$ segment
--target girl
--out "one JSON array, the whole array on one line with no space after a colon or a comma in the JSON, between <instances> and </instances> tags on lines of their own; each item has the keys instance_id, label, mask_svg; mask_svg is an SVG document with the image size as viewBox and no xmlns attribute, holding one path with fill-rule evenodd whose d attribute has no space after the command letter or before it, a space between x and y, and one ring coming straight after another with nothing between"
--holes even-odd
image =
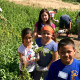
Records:
<instances>
[{"instance_id":1,"label":"girl","mask_svg":"<svg viewBox=\"0 0 80 80\"><path fill-rule=\"evenodd\" d=\"M35 62L35 52L33 50L34 47L36 47L35 50L36 48L37 50L37 45L34 45L33 47L32 40L32 30L28 28L24 28L22 31L21 38L22 36L22 43L20 47L18 49L19 56L20 58L20 62L19 67L20 75L23 75L21 74L22 72L22 65L28 65L26 67L27 71L31 74L31 78L34 78Z\"/></svg>"},{"instance_id":2,"label":"girl","mask_svg":"<svg viewBox=\"0 0 80 80\"><path fill-rule=\"evenodd\" d=\"M78 39L80 39L80 11L79 11L76 17L76 21L75 19L76 22L78 18L78 24L79 22L78 26L79 24L78 35Z\"/></svg>"},{"instance_id":3,"label":"girl","mask_svg":"<svg viewBox=\"0 0 80 80\"><path fill-rule=\"evenodd\" d=\"M41 39L40 37L36 39L36 42L38 46L43 48L43 52L40 51L39 54L40 58L37 62L38 66L35 74L35 79L33 80L40 80L41 77L45 79L46 76L49 68L52 63L53 62L57 60L58 56L57 47L58 47L56 41L55 43L53 39L52 41L52 36L54 33L54 31L52 27L48 26L44 26L41 30L41 37L42 35ZM52 53L53 54L50 53L51 51ZM45 52L45 57L44 55Z\"/></svg>"},{"instance_id":4,"label":"girl","mask_svg":"<svg viewBox=\"0 0 80 80\"><path fill-rule=\"evenodd\" d=\"M37 37L41 37L41 28L45 26L43 25L51 25L49 26L53 27L54 31L55 30L55 26L50 20L50 15L48 10L47 9L43 9L40 11L39 18L38 22L36 22L34 32L34 36Z\"/></svg>"}]
</instances>

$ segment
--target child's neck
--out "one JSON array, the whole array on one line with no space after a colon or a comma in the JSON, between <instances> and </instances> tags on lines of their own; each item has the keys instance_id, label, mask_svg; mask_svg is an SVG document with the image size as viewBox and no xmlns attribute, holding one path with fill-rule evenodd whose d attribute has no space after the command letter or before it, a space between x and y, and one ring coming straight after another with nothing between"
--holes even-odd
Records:
<instances>
[{"instance_id":1,"label":"child's neck","mask_svg":"<svg viewBox=\"0 0 80 80\"><path fill-rule=\"evenodd\" d=\"M48 40L45 40L41 39L41 43L44 45L45 45L49 44L52 40L53 39Z\"/></svg>"},{"instance_id":2,"label":"child's neck","mask_svg":"<svg viewBox=\"0 0 80 80\"><path fill-rule=\"evenodd\" d=\"M66 63L62 61L61 62L65 65L71 65L73 61L73 58L71 61Z\"/></svg>"},{"instance_id":3,"label":"child's neck","mask_svg":"<svg viewBox=\"0 0 80 80\"><path fill-rule=\"evenodd\" d=\"M23 44L26 48L31 49L32 45L32 43L28 44L25 45L24 42Z\"/></svg>"},{"instance_id":4,"label":"child's neck","mask_svg":"<svg viewBox=\"0 0 80 80\"><path fill-rule=\"evenodd\" d=\"M42 22L43 25L44 23L44 25L48 23L44 22Z\"/></svg>"}]
</instances>

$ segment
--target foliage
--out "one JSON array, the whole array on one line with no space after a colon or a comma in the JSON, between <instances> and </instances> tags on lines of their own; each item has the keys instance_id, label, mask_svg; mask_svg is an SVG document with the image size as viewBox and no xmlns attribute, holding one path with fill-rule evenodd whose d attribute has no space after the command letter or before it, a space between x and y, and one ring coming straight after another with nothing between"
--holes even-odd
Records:
<instances>
[{"instance_id":1,"label":"foliage","mask_svg":"<svg viewBox=\"0 0 80 80\"><path fill-rule=\"evenodd\" d=\"M61 1L70 2L80 2L80 0L63 0Z\"/></svg>"},{"instance_id":2,"label":"foliage","mask_svg":"<svg viewBox=\"0 0 80 80\"><path fill-rule=\"evenodd\" d=\"M21 32L23 28L28 27L32 29L33 30L34 30L34 26L37 20L38 20L40 9L41 11L41 8L37 8L26 6L14 4L12 1L11 3L5 0L0 0L0 7L1 7L3 11L1 12L0 13L0 80L20 80L19 71L19 56L17 52L18 47L20 46L22 42L21 39ZM79 31L77 31L78 29L76 24L75 26L75 16L77 15L78 11L74 11L63 9L59 9L57 14L55 15L55 19L58 19L59 21L60 16L64 14L66 14L70 15L70 16L72 20L72 28L71 32L74 33L78 34L76 33ZM59 30L58 29L59 24L57 23L55 23L57 29L55 30Z\"/></svg>"}]
</instances>

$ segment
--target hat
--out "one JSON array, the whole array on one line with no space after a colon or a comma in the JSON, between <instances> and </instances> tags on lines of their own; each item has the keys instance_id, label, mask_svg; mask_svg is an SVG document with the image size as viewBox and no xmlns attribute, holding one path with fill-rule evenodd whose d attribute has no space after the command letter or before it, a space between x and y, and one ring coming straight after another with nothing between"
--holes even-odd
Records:
<instances>
[{"instance_id":1,"label":"hat","mask_svg":"<svg viewBox=\"0 0 80 80\"><path fill-rule=\"evenodd\" d=\"M50 26L46 26L42 27L41 31L47 30L48 31L52 34L54 33L54 31L52 27Z\"/></svg>"}]
</instances>

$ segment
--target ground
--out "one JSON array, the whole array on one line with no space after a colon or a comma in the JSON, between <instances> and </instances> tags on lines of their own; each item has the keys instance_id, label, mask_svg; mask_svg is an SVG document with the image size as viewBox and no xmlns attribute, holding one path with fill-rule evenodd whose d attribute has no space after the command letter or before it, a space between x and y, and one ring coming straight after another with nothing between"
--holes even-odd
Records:
<instances>
[{"instance_id":1,"label":"ground","mask_svg":"<svg viewBox=\"0 0 80 80\"><path fill-rule=\"evenodd\" d=\"M10 0L8 1L12 1L16 3L17 4L28 5L33 7L37 7L48 8L57 8L57 9L61 8L65 8L75 10L79 10L80 8L80 3L77 5L71 4L73 3L66 3L61 1L63 0Z\"/></svg>"},{"instance_id":2,"label":"ground","mask_svg":"<svg viewBox=\"0 0 80 80\"><path fill-rule=\"evenodd\" d=\"M65 8L73 10L79 10L80 8L80 2L78 5L74 5L70 3L66 3L61 1L62 0L10 0L8 1L12 1L16 3L17 4L21 4L26 6L27 5L34 7L38 7L47 8L57 8L57 9L61 8ZM80 60L80 40L77 39L77 35L75 35L71 34L70 38L75 42L76 49L75 58L79 60ZM58 41L62 38L61 37L57 39L59 40ZM63 37L65 37L64 33L62 36Z\"/></svg>"}]
</instances>

